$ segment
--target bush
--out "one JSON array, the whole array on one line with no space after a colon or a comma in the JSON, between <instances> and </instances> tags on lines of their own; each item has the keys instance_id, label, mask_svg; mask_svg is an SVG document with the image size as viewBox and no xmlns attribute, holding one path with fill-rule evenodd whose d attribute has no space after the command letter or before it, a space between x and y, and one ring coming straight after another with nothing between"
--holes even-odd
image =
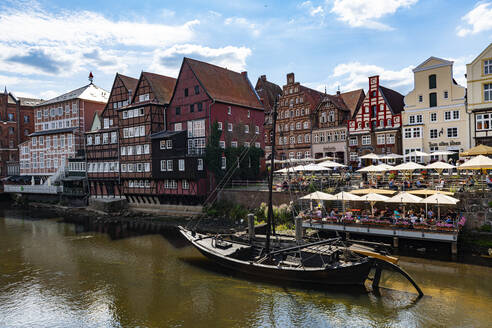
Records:
<instances>
[{"instance_id":1,"label":"bush","mask_svg":"<svg viewBox=\"0 0 492 328\"><path fill-rule=\"evenodd\" d=\"M492 225L488 224L486 224L482 225L479 229L479 231L486 232L492 232Z\"/></svg>"},{"instance_id":2,"label":"bush","mask_svg":"<svg viewBox=\"0 0 492 328\"><path fill-rule=\"evenodd\" d=\"M243 206L239 204L235 204L231 202L227 201L218 201L210 206L206 206L203 210L208 217L217 218L224 218L236 221L242 219L247 220L248 209Z\"/></svg>"}]
</instances>

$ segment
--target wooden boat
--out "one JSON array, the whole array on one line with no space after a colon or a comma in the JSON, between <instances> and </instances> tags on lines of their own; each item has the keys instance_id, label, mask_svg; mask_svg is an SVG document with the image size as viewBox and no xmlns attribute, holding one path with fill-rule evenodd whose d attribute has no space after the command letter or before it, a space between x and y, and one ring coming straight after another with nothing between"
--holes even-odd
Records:
<instances>
[{"instance_id":1,"label":"wooden boat","mask_svg":"<svg viewBox=\"0 0 492 328\"><path fill-rule=\"evenodd\" d=\"M359 256L343 247L333 245L334 240L323 240L318 242L305 244L284 249L273 250L267 254L264 253L264 248L237 241L223 239L221 236L196 233L180 226L180 232L187 239L205 256L223 267L250 275L296 282L302 282L314 284L333 285L363 285L367 279L374 262L374 258ZM318 250L321 245L327 246L323 251Z\"/></svg>"}]
</instances>

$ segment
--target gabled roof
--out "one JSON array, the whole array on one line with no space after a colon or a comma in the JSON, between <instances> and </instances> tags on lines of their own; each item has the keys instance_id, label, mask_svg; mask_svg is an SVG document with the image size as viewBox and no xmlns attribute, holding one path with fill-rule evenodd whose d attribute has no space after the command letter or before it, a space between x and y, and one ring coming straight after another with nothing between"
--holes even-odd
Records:
<instances>
[{"instance_id":1,"label":"gabled roof","mask_svg":"<svg viewBox=\"0 0 492 328\"><path fill-rule=\"evenodd\" d=\"M215 101L243 106L260 109L264 108L259 99L246 74L239 73L214 65L185 57L182 64L187 63L209 96Z\"/></svg>"},{"instance_id":2,"label":"gabled roof","mask_svg":"<svg viewBox=\"0 0 492 328\"><path fill-rule=\"evenodd\" d=\"M342 93L340 95L344 102L346 106L350 112L351 118L355 114L360 107L365 97L365 94L363 89L359 89L351 91Z\"/></svg>"},{"instance_id":3,"label":"gabled roof","mask_svg":"<svg viewBox=\"0 0 492 328\"><path fill-rule=\"evenodd\" d=\"M303 91L305 96L309 99L304 100L304 103L309 103L313 105L315 105L319 103L326 94L325 94L321 92L307 87L302 85L299 85L299 89Z\"/></svg>"},{"instance_id":4,"label":"gabled roof","mask_svg":"<svg viewBox=\"0 0 492 328\"><path fill-rule=\"evenodd\" d=\"M128 90L132 90L133 94L135 91L136 87L138 83L138 79L131 77L127 76L117 73L117 75L125 86L126 89Z\"/></svg>"},{"instance_id":5,"label":"gabled roof","mask_svg":"<svg viewBox=\"0 0 492 328\"><path fill-rule=\"evenodd\" d=\"M399 114L404 108L404 96L397 92L391 89L384 87L380 85L379 90L385 100L387 105L389 105L390 109L393 114Z\"/></svg>"},{"instance_id":6,"label":"gabled roof","mask_svg":"<svg viewBox=\"0 0 492 328\"><path fill-rule=\"evenodd\" d=\"M440 67L446 66L453 65L453 61L449 61L444 59L432 56L430 57L415 68L413 70L414 73L417 72L435 68ZM428 66L429 62L431 62L432 61L436 61L440 63Z\"/></svg>"},{"instance_id":7,"label":"gabled roof","mask_svg":"<svg viewBox=\"0 0 492 328\"><path fill-rule=\"evenodd\" d=\"M492 48L492 43L490 43L474 60L470 63L466 65L470 65L474 63L479 60L479 59L483 57L483 56L488 50Z\"/></svg>"},{"instance_id":8,"label":"gabled roof","mask_svg":"<svg viewBox=\"0 0 492 328\"><path fill-rule=\"evenodd\" d=\"M258 78L255 88L255 90L259 96L262 101L266 111L270 111L273 107L275 101L279 95L282 95L282 91L281 87L276 84L271 82L266 79L266 75L263 75Z\"/></svg>"},{"instance_id":9,"label":"gabled roof","mask_svg":"<svg viewBox=\"0 0 492 328\"><path fill-rule=\"evenodd\" d=\"M142 78L145 77L147 80L151 88L158 103L163 104L169 104L170 100L171 100L176 83L177 80L174 78L166 76L148 72L142 72L138 85L139 85ZM134 97L132 103L133 103L135 98L136 92L134 92Z\"/></svg>"},{"instance_id":10,"label":"gabled roof","mask_svg":"<svg viewBox=\"0 0 492 328\"><path fill-rule=\"evenodd\" d=\"M68 100L77 99L81 99L93 101L107 103L109 96L109 92L91 83L80 88L73 90L61 95L43 102L38 105L42 106L45 105L52 104Z\"/></svg>"}]
</instances>

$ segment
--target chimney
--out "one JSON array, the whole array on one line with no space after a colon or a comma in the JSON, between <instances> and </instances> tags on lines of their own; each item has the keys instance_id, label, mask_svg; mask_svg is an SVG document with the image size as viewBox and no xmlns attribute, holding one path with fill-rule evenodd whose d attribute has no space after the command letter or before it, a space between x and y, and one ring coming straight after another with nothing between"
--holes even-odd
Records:
<instances>
[{"instance_id":1,"label":"chimney","mask_svg":"<svg viewBox=\"0 0 492 328\"><path fill-rule=\"evenodd\" d=\"M293 84L295 82L295 78L294 73L288 73L287 76L287 84Z\"/></svg>"},{"instance_id":2,"label":"chimney","mask_svg":"<svg viewBox=\"0 0 492 328\"><path fill-rule=\"evenodd\" d=\"M266 76L267 75L262 75L261 74L260 79L265 82L267 81Z\"/></svg>"},{"instance_id":3,"label":"chimney","mask_svg":"<svg viewBox=\"0 0 492 328\"><path fill-rule=\"evenodd\" d=\"M241 75L245 78L247 78L247 71L243 71L242 73L241 71Z\"/></svg>"}]
</instances>

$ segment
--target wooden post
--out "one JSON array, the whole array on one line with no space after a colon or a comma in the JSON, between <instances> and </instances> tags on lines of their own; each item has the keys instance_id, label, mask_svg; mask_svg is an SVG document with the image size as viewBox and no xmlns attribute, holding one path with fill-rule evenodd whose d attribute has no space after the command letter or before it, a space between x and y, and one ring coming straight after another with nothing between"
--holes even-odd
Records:
<instances>
[{"instance_id":1,"label":"wooden post","mask_svg":"<svg viewBox=\"0 0 492 328\"><path fill-rule=\"evenodd\" d=\"M254 214L250 213L247 215L248 225L248 232L250 241L255 239L255 233Z\"/></svg>"},{"instance_id":2,"label":"wooden post","mask_svg":"<svg viewBox=\"0 0 492 328\"><path fill-rule=\"evenodd\" d=\"M399 238L397 237L393 237L393 246L394 248L398 248L399 246Z\"/></svg>"},{"instance_id":3,"label":"wooden post","mask_svg":"<svg viewBox=\"0 0 492 328\"><path fill-rule=\"evenodd\" d=\"M298 244L302 243L303 239L303 235L302 218L298 216L295 219L295 232L296 240Z\"/></svg>"},{"instance_id":4,"label":"wooden post","mask_svg":"<svg viewBox=\"0 0 492 328\"><path fill-rule=\"evenodd\" d=\"M452 242L451 245L451 251L452 255L455 255L453 256L457 255L458 251L457 242Z\"/></svg>"}]
</instances>

